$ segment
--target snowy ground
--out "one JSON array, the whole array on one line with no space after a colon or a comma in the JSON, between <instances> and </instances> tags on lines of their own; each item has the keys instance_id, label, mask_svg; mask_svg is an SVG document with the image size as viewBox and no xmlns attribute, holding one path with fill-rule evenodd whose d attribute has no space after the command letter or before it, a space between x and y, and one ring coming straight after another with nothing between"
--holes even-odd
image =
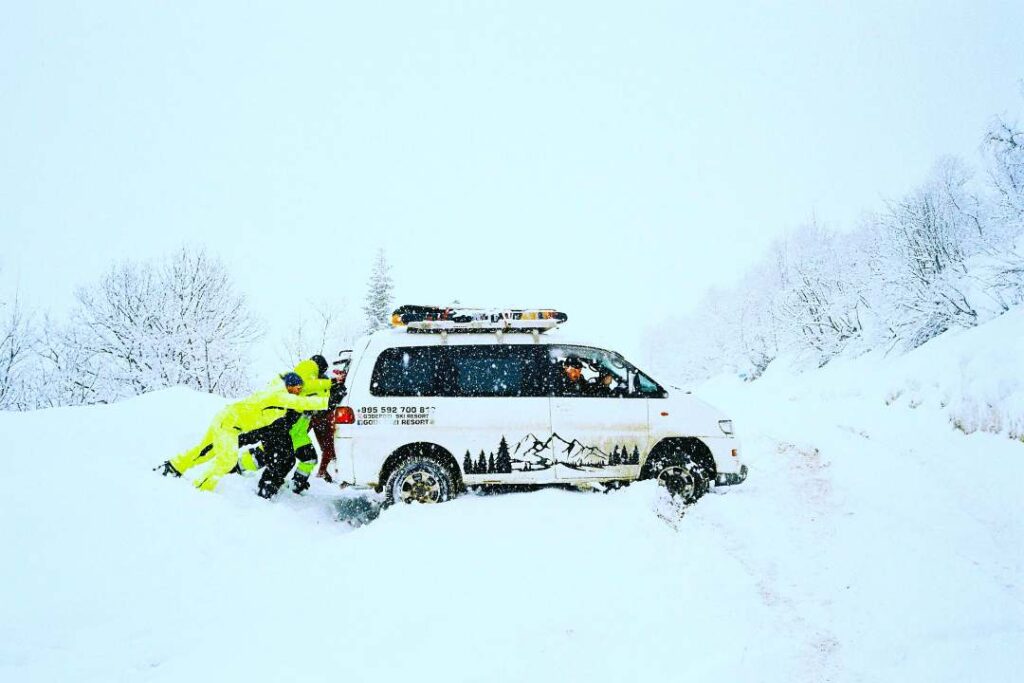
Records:
<instances>
[{"instance_id":1,"label":"snowy ground","mask_svg":"<svg viewBox=\"0 0 1024 683\"><path fill-rule=\"evenodd\" d=\"M752 385L722 379L703 388L706 397L733 414L752 473L745 485L706 498L681 516L649 482L607 494L552 490L491 496L466 496L446 505L393 508L360 529L337 521L340 494L321 482L304 498L284 494L270 505L254 496L252 479L228 477L215 495L197 493L184 481L159 478L148 469L191 442L219 402L178 389L107 406L0 415L4 493L0 507L0 546L7 550L0 571L0 681L343 680L461 680L1012 681L1024 666L1024 444L1007 436L1024 376L1005 344L1024 331L1024 317L1017 314L892 362L870 357L799 377L779 371ZM963 433L952 426L979 404L1002 416L1001 433Z\"/></svg>"}]
</instances>

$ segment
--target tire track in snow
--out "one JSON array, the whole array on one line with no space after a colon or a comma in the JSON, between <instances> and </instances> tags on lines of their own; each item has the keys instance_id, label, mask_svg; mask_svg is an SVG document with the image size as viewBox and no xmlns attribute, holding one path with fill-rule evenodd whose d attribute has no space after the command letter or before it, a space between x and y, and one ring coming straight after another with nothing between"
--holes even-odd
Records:
<instances>
[{"instance_id":1,"label":"tire track in snow","mask_svg":"<svg viewBox=\"0 0 1024 683\"><path fill-rule=\"evenodd\" d=\"M830 542L835 530L833 521L838 509L827 463L818 449L765 437L754 441L776 457L760 459L762 470L770 461L772 470L759 473L768 477L764 487L754 479L751 494L758 511L743 518L754 523L740 527L732 521L736 518L709 514L700 515L714 528L724 548L754 580L762 603L778 615L780 626L800 640L797 679L815 682L845 680L841 644L831 627L830 598L806 589L819 584L810 580L796 583L792 580L808 570L806 551ZM764 547L765 539L783 539L782 549L773 542ZM792 566L778 564L781 558L793 559ZM773 523L780 525L767 531L760 525Z\"/></svg>"}]
</instances>

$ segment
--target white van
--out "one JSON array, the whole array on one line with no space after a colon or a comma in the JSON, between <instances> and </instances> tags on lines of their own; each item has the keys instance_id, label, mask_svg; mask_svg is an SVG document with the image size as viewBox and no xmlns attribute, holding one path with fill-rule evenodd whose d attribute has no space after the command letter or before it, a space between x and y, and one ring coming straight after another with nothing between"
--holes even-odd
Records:
<instances>
[{"instance_id":1,"label":"white van","mask_svg":"<svg viewBox=\"0 0 1024 683\"><path fill-rule=\"evenodd\" d=\"M654 477L686 501L696 500L711 485L736 485L747 478L731 420L686 392L667 389L614 352L564 340L557 334L468 330L464 333L414 331L409 327L381 331L360 340L352 353L346 385L348 394L336 413L336 475L340 480L385 491L388 501L444 502L469 486L619 483Z\"/></svg>"}]
</instances>

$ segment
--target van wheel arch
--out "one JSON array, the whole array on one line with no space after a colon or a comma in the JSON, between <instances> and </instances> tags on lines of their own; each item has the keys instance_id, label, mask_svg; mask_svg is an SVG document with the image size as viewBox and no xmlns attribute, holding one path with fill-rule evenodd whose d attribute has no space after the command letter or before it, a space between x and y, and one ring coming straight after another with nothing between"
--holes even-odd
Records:
<instances>
[{"instance_id":1,"label":"van wheel arch","mask_svg":"<svg viewBox=\"0 0 1024 683\"><path fill-rule=\"evenodd\" d=\"M645 461L639 476L640 480L653 478L657 476L661 464L684 464L689 461L700 466L704 471L711 482L715 481L717 474L717 467L712 452L704 442L695 437L673 437L662 439L652 448Z\"/></svg>"},{"instance_id":2,"label":"van wheel arch","mask_svg":"<svg viewBox=\"0 0 1024 683\"><path fill-rule=\"evenodd\" d=\"M414 457L425 457L433 459L440 463L448 472L454 486L455 493L459 493L465 490L461 474L461 470L454 456L446 449L436 444L428 442L416 442L401 446L389 455L382 466L378 480L377 491L382 490L392 473L406 461Z\"/></svg>"}]
</instances>

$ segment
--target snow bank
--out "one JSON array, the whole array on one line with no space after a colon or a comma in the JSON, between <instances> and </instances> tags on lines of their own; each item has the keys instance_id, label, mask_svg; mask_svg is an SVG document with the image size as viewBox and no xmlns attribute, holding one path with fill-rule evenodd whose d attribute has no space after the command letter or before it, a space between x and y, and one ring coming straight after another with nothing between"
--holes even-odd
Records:
<instances>
[{"instance_id":1,"label":"snow bank","mask_svg":"<svg viewBox=\"0 0 1024 683\"><path fill-rule=\"evenodd\" d=\"M968 434L978 431L997 433L1016 439L1024 439L1024 310L1023 306L975 328L952 330L905 354L873 352L854 358L837 358L818 370L806 371L804 363L782 359L770 365L762 377L752 384L753 393L770 394L792 400L817 399L824 402L842 399L864 399L867 403L940 409L953 426ZM702 385L699 392L713 396L733 390L740 380L724 374Z\"/></svg>"}]
</instances>

